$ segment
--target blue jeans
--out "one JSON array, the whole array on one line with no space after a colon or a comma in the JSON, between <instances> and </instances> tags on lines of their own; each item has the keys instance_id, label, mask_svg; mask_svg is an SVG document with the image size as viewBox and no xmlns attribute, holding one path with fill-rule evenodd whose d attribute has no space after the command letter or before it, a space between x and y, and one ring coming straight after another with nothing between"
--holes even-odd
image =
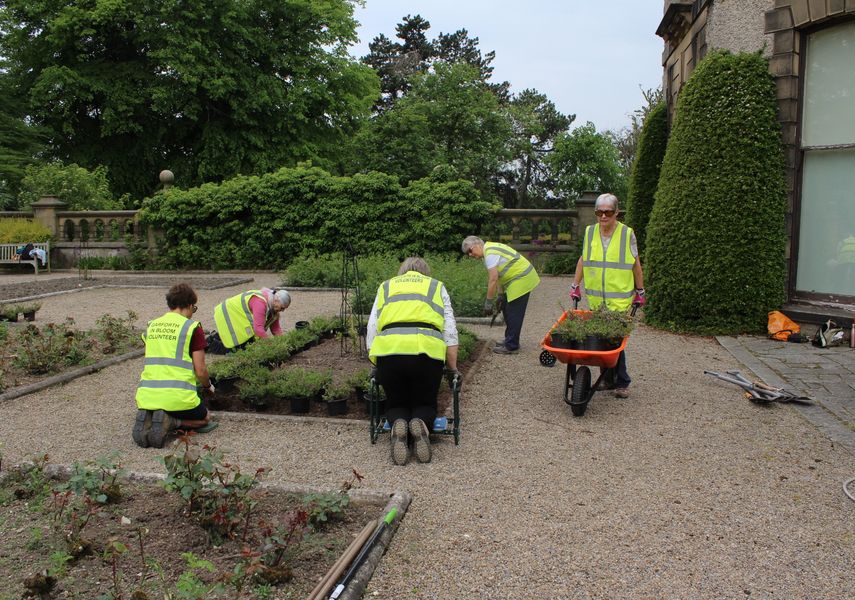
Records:
<instances>
[{"instance_id":1,"label":"blue jeans","mask_svg":"<svg viewBox=\"0 0 855 600\"><path fill-rule=\"evenodd\" d=\"M520 346L519 340L530 293L527 293L510 302L506 302L503 308L503 317L506 323L504 345L509 350L517 350Z\"/></svg>"}]
</instances>

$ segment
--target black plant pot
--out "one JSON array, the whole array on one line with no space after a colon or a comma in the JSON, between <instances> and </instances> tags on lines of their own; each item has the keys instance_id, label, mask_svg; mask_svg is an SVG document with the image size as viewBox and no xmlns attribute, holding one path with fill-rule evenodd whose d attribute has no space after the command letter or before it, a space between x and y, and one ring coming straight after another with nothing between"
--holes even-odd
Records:
<instances>
[{"instance_id":1,"label":"black plant pot","mask_svg":"<svg viewBox=\"0 0 855 600\"><path fill-rule=\"evenodd\" d=\"M329 400L326 402L327 406L327 411L329 416L333 416L347 414L348 411L347 398L343 398L341 399Z\"/></svg>"},{"instance_id":2,"label":"black plant pot","mask_svg":"<svg viewBox=\"0 0 855 600\"><path fill-rule=\"evenodd\" d=\"M600 351L610 351L619 347L621 343L620 339L603 338L591 336L587 336L582 346L583 350Z\"/></svg>"},{"instance_id":3,"label":"black plant pot","mask_svg":"<svg viewBox=\"0 0 855 600\"><path fill-rule=\"evenodd\" d=\"M29 322L35 321L35 317L36 311L31 311L29 312L24 312L23 315L25 320Z\"/></svg>"},{"instance_id":4,"label":"black plant pot","mask_svg":"<svg viewBox=\"0 0 855 600\"><path fill-rule=\"evenodd\" d=\"M304 329L309 327L309 321L297 321L295 324L295 328L298 329Z\"/></svg>"},{"instance_id":5,"label":"black plant pot","mask_svg":"<svg viewBox=\"0 0 855 600\"><path fill-rule=\"evenodd\" d=\"M305 413L309 412L310 408L310 399L305 397L291 397L290 399L291 413Z\"/></svg>"},{"instance_id":6,"label":"black plant pot","mask_svg":"<svg viewBox=\"0 0 855 600\"><path fill-rule=\"evenodd\" d=\"M557 348L573 348L573 341L567 338L561 333L556 332L552 332L550 346Z\"/></svg>"},{"instance_id":7,"label":"black plant pot","mask_svg":"<svg viewBox=\"0 0 855 600\"><path fill-rule=\"evenodd\" d=\"M219 379L215 377L211 377L211 383L216 387L216 392L224 394L230 394L234 392L236 387L236 384L239 378L235 376L231 377L227 377Z\"/></svg>"}]
</instances>

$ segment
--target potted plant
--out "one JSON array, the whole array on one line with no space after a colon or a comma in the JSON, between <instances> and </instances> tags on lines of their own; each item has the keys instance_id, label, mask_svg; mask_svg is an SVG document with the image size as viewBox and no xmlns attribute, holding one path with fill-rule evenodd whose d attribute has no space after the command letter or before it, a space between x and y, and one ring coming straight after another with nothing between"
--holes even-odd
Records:
<instances>
[{"instance_id":1,"label":"potted plant","mask_svg":"<svg viewBox=\"0 0 855 600\"><path fill-rule=\"evenodd\" d=\"M319 316L314 318L310 321L308 326L309 330L316 334L321 339L329 339L334 337L336 333L342 330L340 317L329 317Z\"/></svg>"},{"instance_id":2,"label":"potted plant","mask_svg":"<svg viewBox=\"0 0 855 600\"><path fill-rule=\"evenodd\" d=\"M242 370L246 367L242 362L238 354L229 354L221 359L211 362L208 366L208 371L212 382L217 389L217 393L228 394L233 393L235 389L235 384L241 379L240 374Z\"/></svg>"},{"instance_id":3,"label":"potted plant","mask_svg":"<svg viewBox=\"0 0 855 600\"><path fill-rule=\"evenodd\" d=\"M41 308L41 303L35 302L34 303L26 304L18 306L18 311L22 313L26 321L31 322L35 320L35 315L37 311Z\"/></svg>"},{"instance_id":4,"label":"potted plant","mask_svg":"<svg viewBox=\"0 0 855 600\"><path fill-rule=\"evenodd\" d=\"M357 396L358 401L363 402L367 402L369 389L371 385L370 378L370 370L366 368L358 371L348 378L348 382Z\"/></svg>"},{"instance_id":5,"label":"potted plant","mask_svg":"<svg viewBox=\"0 0 855 600\"><path fill-rule=\"evenodd\" d=\"M7 321L16 322L18 317L18 309L17 305L7 305L0 307L0 320Z\"/></svg>"},{"instance_id":6,"label":"potted plant","mask_svg":"<svg viewBox=\"0 0 855 600\"><path fill-rule=\"evenodd\" d=\"M268 407L274 400L271 389L270 382L270 372L265 368L261 366L257 366L251 369L246 369L243 373L241 379L237 384L238 391L240 399L256 409L263 409Z\"/></svg>"},{"instance_id":7,"label":"potted plant","mask_svg":"<svg viewBox=\"0 0 855 600\"><path fill-rule=\"evenodd\" d=\"M569 313L565 319L556 325L550 333L551 339L551 346L558 348L566 348L599 351L613 350L619 346L624 338L632 331L632 320L627 313L620 311L613 311L602 308L595 311L582 311Z\"/></svg>"},{"instance_id":8,"label":"potted plant","mask_svg":"<svg viewBox=\"0 0 855 600\"><path fill-rule=\"evenodd\" d=\"M301 368L294 368L290 369L281 369L274 374L270 384L271 391L279 398L287 398L291 404L291 413L305 413L309 411L312 398L322 398L323 391L331 381L331 375Z\"/></svg>"},{"instance_id":9,"label":"potted plant","mask_svg":"<svg viewBox=\"0 0 855 600\"><path fill-rule=\"evenodd\" d=\"M328 415L332 416L346 414L348 410L347 402L352 392L350 384L339 384L337 385L330 385L324 390L323 399L327 406Z\"/></svg>"}]
</instances>

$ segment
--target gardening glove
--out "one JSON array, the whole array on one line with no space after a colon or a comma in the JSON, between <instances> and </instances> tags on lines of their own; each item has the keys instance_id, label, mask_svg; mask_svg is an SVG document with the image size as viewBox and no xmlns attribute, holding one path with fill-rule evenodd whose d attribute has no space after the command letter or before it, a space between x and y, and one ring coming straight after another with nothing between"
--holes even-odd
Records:
<instances>
[{"instance_id":1,"label":"gardening glove","mask_svg":"<svg viewBox=\"0 0 855 600\"><path fill-rule=\"evenodd\" d=\"M575 301L576 302L581 302L581 289L579 285L574 283L575 284L571 284L570 294L570 298L571 302Z\"/></svg>"},{"instance_id":2,"label":"gardening glove","mask_svg":"<svg viewBox=\"0 0 855 600\"><path fill-rule=\"evenodd\" d=\"M377 379L377 367L373 367L370 372L369 379L369 381L376 381Z\"/></svg>"},{"instance_id":3,"label":"gardening glove","mask_svg":"<svg viewBox=\"0 0 855 600\"><path fill-rule=\"evenodd\" d=\"M635 294L633 299L632 304L637 306L642 307L646 304L645 290L643 288L639 288L635 290Z\"/></svg>"},{"instance_id":4,"label":"gardening glove","mask_svg":"<svg viewBox=\"0 0 855 600\"><path fill-rule=\"evenodd\" d=\"M458 390L462 383L462 376L457 369L446 369L445 374L448 385L452 390L454 387L454 382L456 378L458 385Z\"/></svg>"},{"instance_id":5,"label":"gardening glove","mask_svg":"<svg viewBox=\"0 0 855 600\"><path fill-rule=\"evenodd\" d=\"M493 300L488 298L484 301L483 316L491 316L493 313L493 308L494 304Z\"/></svg>"},{"instance_id":6,"label":"gardening glove","mask_svg":"<svg viewBox=\"0 0 855 600\"><path fill-rule=\"evenodd\" d=\"M205 392L210 395L214 395L216 389L212 382L210 383L208 387L203 389Z\"/></svg>"}]
</instances>

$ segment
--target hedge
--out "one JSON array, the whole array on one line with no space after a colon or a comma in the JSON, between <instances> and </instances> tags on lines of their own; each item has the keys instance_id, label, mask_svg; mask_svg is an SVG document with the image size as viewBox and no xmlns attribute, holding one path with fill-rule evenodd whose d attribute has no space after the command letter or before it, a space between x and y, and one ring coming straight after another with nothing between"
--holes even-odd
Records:
<instances>
[{"instance_id":1,"label":"hedge","mask_svg":"<svg viewBox=\"0 0 855 600\"><path fill-rule=\"evenodd\" d=\"M458 248L463 237L475 232L500 206L482 200L471 182L445 180L446 171L436 170L434 175L402 187L395 177L377 172L346 177L334 176L317 167L299 166L260 176L240 177L218 184L208 184L188 190L170 189L145 200L141 212L141 220L160 231L158 249L160 266L167 268L282 268L297 257L344 250L349 243L355 252L361 255L393 252L401 257L433 251L450 251Z\"/></svg>"},{"instance_id":2,"label":"hedge","mask_svg":"<svg viewBox=\"0 0 855 600\"><path fill-rule=\"evenodd\" d=\"M769 311L779 307L784 300L786 187L774 82L765 60L756 54L732 54L717 50L703 60L681 92L647 231L646 281L650 302L645 312L648 323L676 330L715 334L763 331Z\"/></svg>"},{"instance_id":3,"label":"hedge","mask_svg":"<svg viewBox=\"0 0 855 600\"><path fill-rule=\"evenodd\" d=\"M21 244L30 242L34 243L47 241L51 239L51 234L50 230L32 219L16 218L2 218L0 221L0 243L16 243Z\"/></svg>"},{"instance_id":4,"label":"hedge","mask_svg":"<svg viewBox=\"0 0 855 600\"><path fill-rule=\"evenodd\" d=\"M638 151L631 172L628 189L625 223L635 230L639 251L643 260L643 251L645 246L647 225L654 202L654 198L667 145L668 131L667 107L665 103L659 103L649 113L643 125L638 142Z\"/></svg>"}]
</instances>

